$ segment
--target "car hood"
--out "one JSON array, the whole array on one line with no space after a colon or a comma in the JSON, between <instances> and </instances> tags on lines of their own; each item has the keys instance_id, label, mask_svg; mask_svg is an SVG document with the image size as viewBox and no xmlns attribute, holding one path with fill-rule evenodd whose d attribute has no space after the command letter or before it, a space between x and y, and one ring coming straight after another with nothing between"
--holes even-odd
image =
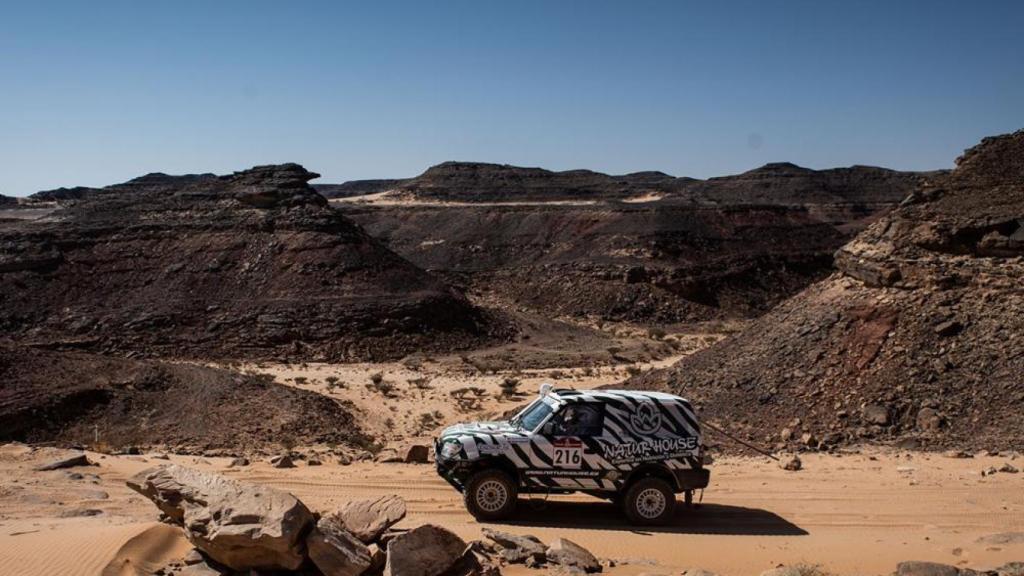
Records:
<instances>
[{"instance_id":1,"label":"car hood","mask_svg":"<svg viewBox=\"0 0 1024 576\"><path fill-rule=\"evenodd\" d=\"M473 422L457 424L444 429L440 435L440 439L468 434L484 434L491 435L517 431L519 430L507 421L485 421L481 422Z\"/></svg>"}]
</instances>

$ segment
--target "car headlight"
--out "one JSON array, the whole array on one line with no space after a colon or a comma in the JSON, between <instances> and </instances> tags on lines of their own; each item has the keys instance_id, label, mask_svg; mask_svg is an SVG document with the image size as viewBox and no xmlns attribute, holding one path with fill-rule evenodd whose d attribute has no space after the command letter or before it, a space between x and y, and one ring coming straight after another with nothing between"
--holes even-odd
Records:
<instances>
[{"instance_id":1,"label":"car headlight","mask_svg":"<svg viewBox=\"0 0 1024 576\"><path fill-rule=\"evenodd\" d=\"M450 440L443 444L440 455L444 459L448 459L448 460L456 458L460 452L462 447L460 442L456 440Z\"/></svg>"}]
</instances>

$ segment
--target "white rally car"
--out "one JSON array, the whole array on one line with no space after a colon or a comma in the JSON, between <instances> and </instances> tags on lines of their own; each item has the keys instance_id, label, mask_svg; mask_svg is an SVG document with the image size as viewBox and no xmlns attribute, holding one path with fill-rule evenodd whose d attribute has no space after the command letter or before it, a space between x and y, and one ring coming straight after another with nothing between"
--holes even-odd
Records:
<instances>
[{"instance_id":1,"label":"white rally car","mask_svg":"<svg viewBox=\"0 0 1024 576\"><path fill-rule=\"evenodd\" d=\"M694 490L706 488L710 472L702 466L702 432L689 401L666 393L610 390L577 391L542 385L540 397L508 421L459 424L445 429L435 442L437 472L463 494L467 508L479 520L495 520L509 517L514 511L519 493L559 493L582 492L620 503L631 522L639 524L666 524L673 516L678 492L683 494L689 505Z\"/></svg>"}]
</instances>

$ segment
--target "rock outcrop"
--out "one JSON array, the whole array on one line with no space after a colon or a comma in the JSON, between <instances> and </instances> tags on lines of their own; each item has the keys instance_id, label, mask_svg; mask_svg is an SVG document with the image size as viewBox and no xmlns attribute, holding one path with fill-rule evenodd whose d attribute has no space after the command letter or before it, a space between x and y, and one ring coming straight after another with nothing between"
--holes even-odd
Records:
<instances>
[{"instance_id":1,"label":"rock outcrop","mask_svg":"<svg viewBox=\"0 0 1024 576\"><path fill-rule=\"evenodd\" d=\"M686 395L702 409L705 418L718 419L753 440L776 442L778 429L788 428L793 439L811 433L811 448L823 448L847 442L901 439L907 446L975 448L1010 448L1024 436L1024 358L1021 339L1024 327L1024 131L984 140L959 158L955 171L924 183L893 212L870 226L836 254L837 272L784 303L738 335L682 361L677 367L632 379L627 386L666 388Z\"/></svg>"},{"instance_id":2,"label":"rock outcrop","mask_svg":"<svg viewBox=\"0 0 1024 576\"><path fill-rule=\"evenodd\" d=\"M325 518L341 526L363 542L368 544L377 540L389 528L404 518L406 514L406 505L403 499L395 495L385 495L374 499L356 500L347 502L341 509Z\"/></svg>"},{"instance_id":3,"label":"rock outcrop","mask_svg":"<svg viewBox=\"0 0 1024 576\"><path fill-rule=\"evenodd\" d=\"M612 176L581 170L562 172L489 164L447 163L434 167L388 192L389 197L412 203L337 203L341 210L410 261L486 294L494 294L516 305L557 315L592 316L616 320L668 323L758 315L830 272L834 251L877 216L895 206L913 190L922 175L867 167L815 171L788 164L769 165L740 175L704 180L673 177L657 172Z\"/></svg>"},{"instance_id":4,"label":"rock outcrop","mask_svg":"<svg viewBox=\"0 0 1024 576\"><path fill-rule=\"evenodd\" d=\"M450 531L440 526L426 524L399 535L389 541L387 545L387 562L384 569L384 576L439 576L453 566L461 557L467 546L466 542Z\"/></svg>"},{"instance_id":5,"label":"rock outcrop","mask_svg":"<svg viewBox=\"0 0 1024 576\"><path fill-rule=\"evenodd\" d=\"M307 182L318 176L294 164L258 167L226 176L153 174L81 195L44 219L0 224L0 331L20 341L42 346L73 347L102 352L200 358L288 358L332 361L397 357L415 350L451 350L476 345L506 335L502 326L471 305L461 293L391 252L331 207Z\"/></svg>"},{"instance_id":6,"label":"rock outcrop","mask_svg":"<svg viewBox=\"0 0 1024 576\"><path fill-rule=\"evenodd\" d=\"M104 357L78 352L50 351L0 344L0 440L85 444L95 442L98 429L100 441L113 448L142 445L172 446L177 453L199 453L212 449L251 451L278 448L284 438L297 444L332 443L363 446L367 441L348 408L325 396L276 383L272 378L186 364Z\"/></svg>"},{"instance_id":7,"label":"rock outcrop","mask_svg":"<svg viewBox=\"0 0 1024 576\"><path fill-rule=\"evenodd\" d=\"M234 481L218 475L204 473L172 464L142 471L128 482L128 486L150 499L173 522L182 526L189 541L205 554L220 564L235 570L296 570L306 559L304 536L314 520L312 513L295 497L277 489Z\"/></svg>"}]
</instances>

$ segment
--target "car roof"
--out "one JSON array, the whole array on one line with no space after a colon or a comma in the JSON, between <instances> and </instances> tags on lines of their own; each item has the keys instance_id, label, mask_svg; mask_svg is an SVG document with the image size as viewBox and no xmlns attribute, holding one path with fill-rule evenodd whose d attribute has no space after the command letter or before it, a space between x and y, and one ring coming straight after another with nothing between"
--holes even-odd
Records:
<instances>
[{"instance_id":1,"label":"car roof","mask_svg":"<svg viewBox=\"0 0 1024 576\"><path fill-rule=\"evenodd\" d=\"M629 390L613 390L609 389L593 390L555 389L549 394L564 402L583 401L601 401L630 399L635 401L650 400L661 402L681 402L689 405L689 401L678 396L662 392Z\"/></svg>"}]
</instances>

